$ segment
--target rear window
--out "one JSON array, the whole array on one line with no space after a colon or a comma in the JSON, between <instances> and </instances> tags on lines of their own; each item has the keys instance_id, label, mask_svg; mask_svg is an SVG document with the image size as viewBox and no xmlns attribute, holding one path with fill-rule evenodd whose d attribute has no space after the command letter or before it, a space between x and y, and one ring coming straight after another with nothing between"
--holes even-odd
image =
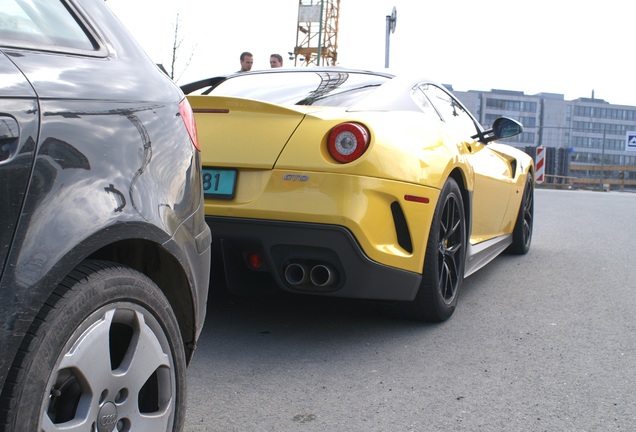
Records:
<instances>
[{"instance_id":1,"label":"rear window","mask_svg":"<svg viewBox=\"0 0 636 432\"><path fill-rule=\"evenodd\" d=\"M67 7L65 3L59 0L0 0L0 45L5 46L60 51L95 51L95 45L83 27Z\"/></svg>"},{"instance_id":2,"label":"rear window","mask_svg":"<svg viewBox=\"0 0 636 432\"><path fill-rule=\"evenodd\" d=\"M248 98L278 104L330 106L335 107L348 107L363 96L388 80L385 76L366 73L354 73L347 71L293 71L262 73L247 73L231 77L221 83L210 92L211 95Z\"/></svg>"}]
</instances>

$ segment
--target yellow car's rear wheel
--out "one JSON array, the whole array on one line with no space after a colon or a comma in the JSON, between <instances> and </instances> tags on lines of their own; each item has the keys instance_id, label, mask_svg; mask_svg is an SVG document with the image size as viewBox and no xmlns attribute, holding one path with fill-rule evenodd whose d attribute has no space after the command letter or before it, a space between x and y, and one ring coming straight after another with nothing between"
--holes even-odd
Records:
<instances>
[{"instance_id":1,"label":"yellow car's rear wheel","mask_svg":"<svg viewBox=\"0 0 636 432\"><path fill-rule=\"evenodd\" d=\"M466 251L466 220L461 192L459 187L454 179L449 178L443 188L437 204L428 240L422 282L415 299L403 305L403 311L408 317L431 322L440 322L449 318L454 312L462 283Z\"/></svg>"}]
</instances>

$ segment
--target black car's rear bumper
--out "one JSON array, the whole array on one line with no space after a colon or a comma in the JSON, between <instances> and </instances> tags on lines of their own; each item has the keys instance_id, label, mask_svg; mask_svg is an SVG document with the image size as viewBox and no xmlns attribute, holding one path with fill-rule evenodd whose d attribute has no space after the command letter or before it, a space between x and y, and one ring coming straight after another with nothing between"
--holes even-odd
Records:
<instances>
[{"instance_id":1,"label":"black car's rear bumper","mask_svg":"<svg viewBox=\"0 0 636 432\"><path fill-rule=\"evenodd\" d=\"M385 300L413 300L421 282L420 274L383 265L369 259L364 253L350 231L340 226L319 224L205 216L213 234L213 242L223 260L223 267L228 288L231 292L255 291L270 283L285 291L354 298ZM215 271L219 271L218 267L213 267Z\"/></svg>"}]
</instances>

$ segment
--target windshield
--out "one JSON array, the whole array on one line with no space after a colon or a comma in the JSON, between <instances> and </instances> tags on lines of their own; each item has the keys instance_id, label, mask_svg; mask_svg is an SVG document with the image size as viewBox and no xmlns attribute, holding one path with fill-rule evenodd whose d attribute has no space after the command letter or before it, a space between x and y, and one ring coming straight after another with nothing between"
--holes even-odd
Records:
<instances>
[{"instance_id":1,"label":"windshield","mask_svg":"<svg viewBox=\"0 0 636 432\"><path fill-rule=\"evenodd\" d=\"M232 76L210 91L211 95L247 98L284 105L316 105L321 106L344 107L350 106L357 100L391 78L367 73L356 73L341 71L291 71L285 72L246 74Z\"/></svg>"}]
</instances>

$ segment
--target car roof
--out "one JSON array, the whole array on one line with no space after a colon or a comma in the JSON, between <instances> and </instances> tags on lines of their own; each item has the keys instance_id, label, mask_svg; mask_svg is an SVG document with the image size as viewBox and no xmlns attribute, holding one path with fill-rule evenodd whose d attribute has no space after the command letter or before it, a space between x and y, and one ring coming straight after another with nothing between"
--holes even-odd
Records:
<instances>
[{"instance_id":1,"label":"car roof","mask_svg":"<svg viewBox=\"0 0 636 432\"><path fill-rule=\"evenodd\" d=\"M417 72L404 72L397 75L393 73L338 67L305 67L301 68L279 68L227 74L198 81L181 87L185 94L219 96L249 99L286 106L297 105L308 105L328 107L338 107L351 111L421 111L421 107L412 99L413 91L422 84L433 84L451 94L444 86L426 78Z\"/></svg>"},{"instance_id":2,"label":"car roof","mask_svg":"<svg viewBox=\"0 0 636 432\"><path fill-rule=\"evenodd\" d=\"M259 75L284 74L294 73L301 74L339 73L348 73L374 76L388 78L394 78L393 74L367 70L336 67L306 67L302 68L278 68L262 70L257 70L245 72L238 72L214 76L186 84L180 87L185 94L191 94L199 90L205 89L201 94L209 94L216 86L225 81L238 77L243 77Z\"/></svg>"}]
</instances>

